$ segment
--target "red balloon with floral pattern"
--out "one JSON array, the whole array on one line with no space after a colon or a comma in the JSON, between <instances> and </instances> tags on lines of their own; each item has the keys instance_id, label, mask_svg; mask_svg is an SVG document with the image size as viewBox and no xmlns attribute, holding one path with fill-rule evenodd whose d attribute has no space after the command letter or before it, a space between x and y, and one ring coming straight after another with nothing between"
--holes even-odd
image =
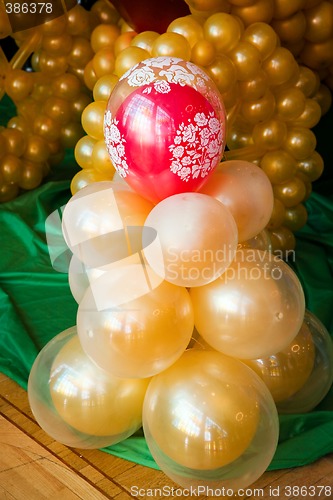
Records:
<instances>
[{"instance_id":1,"label":"red balloon with floral pattern","mask_svg":"<svg viewBox=\"0 0 333 500\"><path fill-rule=\"evenodd\" d=\"M135 191L155 203L174 194L199 190L207 180L221 159L225 143L225 110L214 83L202 70L192 63L171 57L159 57L146 60L136 65L122 77L110 96L105 116L104 127L105 140L110 157L117 171Z\"/></svg>"}]
</instances>

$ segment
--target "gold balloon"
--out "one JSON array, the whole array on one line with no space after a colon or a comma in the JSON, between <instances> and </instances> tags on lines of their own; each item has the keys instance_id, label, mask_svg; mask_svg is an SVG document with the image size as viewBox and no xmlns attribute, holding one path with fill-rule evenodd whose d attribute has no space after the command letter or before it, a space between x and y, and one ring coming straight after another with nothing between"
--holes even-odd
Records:
<instances>
[{"instance_id":1,"label":"gold balloon","mask_svg":"<svg viewBox=\"0 0 333 500\"><path fill-rule=\"evenodd\" d=\"M303 112L293 121L293 125L308 128L312 128L319 123L322 114L322 110L320 104L312 98L311 100L310 98L305 100L305 106Z\"/></svg>"},{"instance_id":2,"label":"gold balloon","mask_svg":"<svg viewBox=\"0 0 333 500\"><path fill-rule=\"evenodd\" d=\"M170 23L167 29L167 32L177 33L181 35L186 38L189 43L191 48L200 40L203 39L203 29L201 25L195 17L191 15L186 16L182 17L176 19Z\"/></svg>"},{"instance_id":3,"label":"gold balloon","mask_svg":"<svg viewBox=\"0 0 333 500\"><path fill-rule=\"evenodd\" d=\"M325 41L332 37L333 31L333 5L328 1L322 1L317 5L304 11L305 15L306 23L306 29L305 38L309 41L314 43L321 42Z\"/></svg>"},{"instance_id":4,"label":"gold balloon","mask_svg":"<svg viewBox=\"0 0 333 500\"><path fill-rule=\"evenodd\" d=\"M98 79L93 88L93 97L95 101L108 101L109 98L113 89L120 79L114 74L109 75L105 75Z\"/></svg>"},{"instance_id":5,"label":"gold balloon","mask_svg":"<svg viewBox=\"0 0 333 500\"><path fill-rule=\"evenodd\" d=\"M189 61L191 56L191 47L187 39L182 35L178 33L174 32L168 32L163 34L156 38L152 45L152 57L158 57L162 56L169 57L177 57L187 61Z\"/></svg>"},{"instance_id":6,"label":"gold balloon","mask_svg":"<svg viewBox=\"0 0 333 500\"><path fill-rule=\"evenodd\" d=\"M259 99L263 97L267 89L267 79L265 74L260 68L251 80L239 81L239 89L243 100L250 101L254 101Z\"/></svg>"},{"instance_id":7,"label":"gold balloon","mask_svg":"<svg viewBox=\"0 0 333 500\"><path fill-rule=\"evenodd\" d=\"M194 325L192 305L187 290L169 283L156 276L148 266L143 266L138 255L136 263L114 267L112 272L107 272L92 282L80 303L77 318L78 332L83 349L100 367L116 376L128 378L145 378L157 374L171 365L183 354L190 340Z\"/></svg>"},{"instance_id":8,"label":"gold balloon","mask_svg":"<svg viewBox=\"0 0 333 500\"><path fill-rule=\"evenodd\" d=\"M104 138L103 123L104 125L104 115L106 108L106 101L97 101L89 104L84 110L82 116L82 126L86 133L96 140L100 140Z\"/></svg>"},{"instance_id":9,"label":"gold balloon","mask_svg":"<svg viewBox=\"0 0 333 500\"><path fill-rule=\"evenodd\" d=\"M322 156L315 150L311 156L301 161L297 162L297 174L303 181L308 182L312 182L318 179L322 175L324 168L324 162Z\"/></svg>"},{"instance_id":10,"label":"gold balloon","mask_svg":"<svg viewBox=\"0 0 333 500\"><path fill-rule=\"evenodd\" d=\"M240 362L216 352L190 349L172 367L152 379L144 402L144 430L148 429L151 437L162 452L181 466L202 471L218 469L237 459L249 446L257 430L260 418L259 405L260 396L256 382L250 370Z\"/></svg>"},{"instance_id":11,"label":"gold balloon","mask_svg":"<svg viewBox=\"0 0 333 500\"><path fill-rule=\"evenodd\" d=\"M283 19L275 19L270 23L276 33L284 44L294 44L302 41L306 30L306 18L303 11L298 11L291 16Z\"/></svg>"},{"instance_id":12,"label":"gold balloon","mask_svg":"<svg viewBox=\"0 0 333 500\"><path fill-rule=\"evenodd\" d=\"M100 172L108 174L108 175L113 176L115 172L115 168L112 163L104 140L96 142L93 148L91 155L91 159L93 168Z\"/></svg>"},{"instance_id":13,"label":"gold balloon","mask_svg":"<svg viewBox=\"0 0 333 500\"><path fill-rule=\"evenodd\" d=\"M226 53L235 48L241 37L241 27L238 21L232 16L223 12L215 13L207 19L204 24L204 38L213 44L218 54Z\"/></svg>"},{"instance_id":14,"label":"gold balloon","mask_svg":"<svg viewBox=\"0 0 333 500\"><path fill-rule=\"evenodd\" d=\"M240 113L249 123L254 125L258 123L269 119L273 116L275 108L275 98L273 93L268 87L265 94L259 99L252 101L246 101L241 104Z\"/></svg>"},{"instance_id":15,"label":"gold balloon","mask_svg":"<svg viewBox=\"0 0 333 500\"><path fill-rule=\"evenodd\" d=\"M195 64L199 66L204 67L211 65L214 61L216 57L216 53L214 45L210 41L203 39L199 39L192 48L191 55L191 61ZM214 77L214 81L216 82Z\"/></svg>"},{"instance_id":16,"label":"gold balloon","mask_svg":"<svg viewBox=\"0 0 333 500\"><path fill-rule=\"evenodd\" d=\"M252 359L273 354L285 348L298 333L304 317L304 294L300 283L296 275L284 261L273 256L270 252L251 249L242 249L237 251L235 259L222 276L213 282L201 287L191 288L190 293L194 309L195 325L200 335L214 348L228 355L244 359Z\"/></svg>"},{"instance_id":17,"label":"gold balloon","mask_svg":"<svg viewBox=\"0 0 333 500\"><path fill-rule=\"evenodd\" d=\"M292 231L285 226L281 225L281 226L270 231L270 236L272 244L273 251L277 253L284 257L282 258L288 257L289 253L294 251L296 244L296 239Z\"/></svg>"},{"instance_id":18,"label":"gold balloon","mask_svg":"<svg viewBox=\"0 0 333 500\"><path fill-rule=\"evenodd\" d=\"M276 94L276 109L277 115L280 119L285 120L293 121L301 115L304 110L305 106L305 97L302 91L296 88L289 88L281 91Z\"/></svg>"},{"instance_id":19,"label":"gold balloon","mask_svg":"<svg viewBox=\"0 0 333 500\"><path fill-rule=\"evenodd\" d=\"M207 66L206 70L210 77L213 79L219 90L222 94L231 88L236 85L236 69L233 63L230 58L225 55L221 54L216 57L212 63Z\"/></svg>"},{"instance_id":20,"label":"gold balloon","mask_svg":"<svg viewBox=\"0 0 333 500\"><path fill-rule=\"evenodd\" d=\"M106 75L109 75L113 73L115 66L115 59L113 49L109 47L104 47L99 50L94 56L92 60L92 66L96 76L98 79Z\"/></svg>"},{"instance_id":21,"label":"gold balloon","mask_svg":"<svg viewBox=\"0 0 333 500\"><path fill-rule=\"evenodd\" d=\"M278 42L278 38L272 27L264 22L256 22L250 24L246 29L243 35L243 39L251 43L258 49L261 54L262 60L264 60L271 55L277 46Z\"/></svg>"},{"instance_id":22,"label":"gold balloon","mask_svg":"<svg viewBox=\"0 0 333 500\"><path fill-rule=\"evenodd\" d=\"M138 380L128 379L121 379L113 376L101 369L85 355L81 347L78 337L74 336L59 352L55 358L51 368L49 385L52 401L60 417L68 424L82 433L94 436L109 436L115 437L115 442L134 433L141 426L142 404L149 380L145 379Z\"/></svg>"},{"instance_id":23,"label":"gold balloon","mask_svg":"<svg viewBox=\"0 0 333 500\"><path fill-rule=\"evenodd\" d=\"M288 0L275 0L274 14L274 18L277 19L282 19L290 17L298 11L304 8L305 0L294 0L291 2Z\"/></svg>"},{"instance_id":24,"label":"gold balloon","mask_svg":"<svg viewBox=\"0 0 333 500\"><path fill-rule=\"evenodd\" d=\"M106 47L110 48L113 47L115 41L120 34L119 27L115 24L108 24L102 23L95 27L91 34L90 42L92 50L96 53L100 50Z\"/></svg>"},{"instance_id":25,"label":"gold balloon","mask_svg":"<svg viewBox=\"0 0 333 500\"><path fill-rule=\"evenodd\" d=\"M289 50L283 47L277 47L274 51L268 58L263 61L263 68L267 75L268 81L271 85L280 85L289 81L298 69L298 65L294 57Z\"/></svg>"},{"instance_id":26,"label":"gold balloon","mask_svg":"<svg viewBox=\"0 0 333 500\"><path fill-rule=\"evenodd\" d=\"M150 57L149 52L142 48L134 46L130 46L123 49L117 56L114 65L114 72L119 78L131 68L138 63Z\"/></svg>"},{"instance_id":27,"label":"gold balloon","mask_svg":"<svg viewBox=\"0 0 333 500\"><path fill-rule=\"evenodd\" d=\"M85 187L91 184L98 182L111 180L112 179L108 176L91 168L85 168L78 172L72 179L70 186L71 193L74 195L79 191Z\"/></svg>"},{"instance_id":28,"label":"gold balloon","mask_svg":"<svg viewBox=\"0 0 333 500\"><path fill-rule=\"evenodd\" d=\"M253 4L249 5L237 6L232 6L231 13L232 14L241 18L246 27L259 22L269 24L273 17L274 13L274 0L256 0Z\"/></svg>"},{"instance_id":29,"label":"gold balloon","mask_svg":"<svg viewBox=\"0 0 333 500\"><path fill-rule=\"evenodd\" d=\"M273 186L274 196L280 200L286 207L292 207L303 201L305 199L306 191L305 185L303 181L297 177L295 177L284 182Z\"/></svg>"},{"instance_id":30,"label":"gold balloon","mask_svg":"<svg viewBox=\"0 0 333 500\"><path fill-rule=\"evenodd\" d=\"M303 127L290 127L287 136L285 145L285 149L297 160L304 160L314 153L317 142L316 137L313 131Z\"/></svg>"},{"instance_id":31,"label":"gold balloon","mask_svg":"<svg viewBox=\"0 0 333 500\"><path fill-rule=\"evenodd\" d=\"M158 33L154 31L145 31L138 34L132 39L131 44L133 46L139 47L145 50L150 54L151 54L154 41L159 37L159 33Z\"/></svg>"},{"instance_id":32,"label":"gold balloon","mask_svg":"<svg viewBox=\"0 0 333 500\"><path fill-rule=\"evenodd\" d=\"M250 80L254 78L257 74L261 68L261 55L259 50L252 44L246 41L240 41L236 46L230 53L230 57L235 66L236 70L237 80L244 81Z\"/></svg>"},{"instance_id":33,"label":"gold balloon","mask_svg":"<svg viewBox=\"0 0 333 500\"><path fill-rule=\"evenodd\" d=\"M305 322L303 322L301 329L295 338L285 349L274 355L264 358L252 360L247 360L244 362L260 376L267 386L271 393L275 402L279 402L289 398L299 390L305 384L313 369L315 356L315 349L311 333Z\"/></svg>"},{"instance_id":34,"label":"gold balloon","mask_svg":"<svg viewBox=\"0 0 333 500\"><path fill-rule=\"evenodd\" d=\"M81 168L93 168L92 158L91 157L92 153L96 140L87 135L78 140L76 145L74 151L75 160Z\"/></svg>"},{"instance_id":35,"label":"gold balloon","mask_svg":"<svg viewBox=\"0 0 333 500\"><path fill-rule=\"evenodd\" d=\"M307 211L304 205L300 203L294 207L290 208L286 208L283 224L285 226L294 232L299 230L305 225L307 221L308 215Z\"/></svg>"},{"instance_id":36,"label":"gold balloon","mask_svg":"<svg viewBox=\"0 0 333 500\"><path fill-rule=\"evenodd\" d=\"M262 158L260 162L260 166L270 180L272 184L279 184L291 180L295 176L297 169L297 164L295 159L286 151L279 149L267 152Z\"/></svg>"},{"instance_id":37,"label":"gold balloon","mask_svg":"<svg viewBox=\"0 0 333 500\"><path fill-rule=\"evenodd\" d=\"M319 88L320 80L318 74L309 68L303 65L299 65L299 76L297 81L295 85L298 88L303 92L306 97L312 97Z\"/></svg>"},{"instance_id":38,"label":"gold balloon","mask_svg":"<svg viewBox=\"0 0 333 500\"><path fill-rule=\"evenodd\" d=\"M284 122L277 118L272 118L272 119L256 124L253 129L253 139L254 143L260 148L264 148L266 150L275 150L283 146L285 140L287 136L287 126Z\"/></svg>"}]
</instances>

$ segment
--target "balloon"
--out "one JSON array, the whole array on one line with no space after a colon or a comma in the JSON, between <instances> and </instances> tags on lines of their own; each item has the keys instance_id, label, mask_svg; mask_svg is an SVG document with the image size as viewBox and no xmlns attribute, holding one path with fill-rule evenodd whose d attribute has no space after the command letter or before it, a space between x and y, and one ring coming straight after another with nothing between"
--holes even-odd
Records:
<instances>
[{"instance_id":1,"label":"balloon","mask_svg":"<svg viewBox=\"0 0 333 500\"><path fill-rule=\"evenodd\" d=\"M221 277L209 284L191 289L190 293L193 305L195 318L195 325L200 335L215 349L228 355L244 359L253 359L271 355L283 349L292 341L299 331L303 320L305 307L303 290L297 276L285 262L268 252L252 249L242 249L237 251L235 259Z\"/></svg>"},{"instance_id":2,"label":"balloon","mask_svg":"<svg viewBox=\"0 0 333 500\"><path fill-rule=\"evenodd\" d=\"M220 167L213 175L200 191L215 198L225 205L230 211L234 218L238 229L238 237L240 242L247 240L255 236L265 228L271 216L273 208L273 193L271 184L267 176L259 167L252 163L240 160L229 160L221 163Z\"/></svg>"},{"instance_id":3,"label":"balloon","mask_svg":"<svg viewBox=\"0 0 333 500\"><path fill-rule=\"evenodd\" d=\"M140 2L140 8L135 0L112 0L112 4L118 9L121 15L126 21L135 31L140 32L148 30L152 30L161 33L165 32L170 22L179 17L184 16L190 13L189 9L185 2L181 2L172 0L165 0L161 3L157 3L153 0L145 0Z\"/></svg>"},{"instance_id":4,"label":"balloon","mask_svg":"<svg viewBox=\"0 0 333 500\"><path fill-rule=\"evenodd\" d=\"M82 350L76 331L76 327L72 327L53 338L41 351L35 361L31 370L28 382L28 396L31 409L39 425L54 439L68 446L80 448L94 449L117 443L128 437L141 427L141 423L143 399L148 385L149 380L144 379L138 380L117 378L101 369L86 356Z\"/></svg>"},{"instance_id":5,"label":"balloon","mask_svg":"<svg viewBox=\"0 0 333 500\"><path fill-rule=\"evenodd\" d=\"M279 352L266 358L262 358L253 360L246 360L245 363L257 373L264 381L271 393L275 402L277 403L287 399L299 391L306 382L313 369L315 356L315 347L312 338L311 332L304 321L299 332L291 343L286 348Z\"/></svg>"},{"instance_id":6,"label":"balloon","mask_svg":"<svg viewBox=\"0 0 333 500\"><path fill-rule=\"evenodd\" d=\"M216 352L190 349L172 366L152 379L145 397L143 411L143 427L148 446L159 467L174 481L183 487L196 487L200 486L235 488L245 487L257 479L264 471L272 458L277 444L278 432L278 424L276 408L269 392L258 376L253 371L237 360Z\"/></svg>"},{"instance_id":7,"label":"balloon","mask_svg":"<svg viewBox=\"0 0 333 500\"><path fill-rule=\"evenodd\" d=\"M104 123L104 132L105 140L113 165L136 192L155 203L171 195L200 189L220 160L224 149L225 137L225 111L216 86L207 74L194 64L175 57L157 57L142 61L121 77L111 94L107 107Z\"/></svg>"},{"instance_id":8,"label":"balloon","mask_svg":"<svg viewBox=\"0 0 333 500\"><path fill-rule=\"evenodd\" d=\"M190 340L194 325L192 305L187 290L164 281L147 266L138 263L126 266L120 265L111 272L107 272L97 279L92 281L79 305L77 317L78 332L83 349L100 367L118 377L133 378L147 378L165 369L177 360L184 352Z\"/></svg>"},{"instance_id":9,"label":"balloon","mask_svg":"<svg viewBox=\"0 0 333 500\"><path fill-rule=\"evenodd\" d=\"M63 234L66 242L70 249L82 262L91 267L100 267L125 258L134 253L141 250L141 243L137 243L144 222L153 205L135 193L123 187L121 183L106 181L91 184L76 193L69 201L65 207L63 214L62 225Z\"/></svg>"},{"instance_id":10,"label":"balloon","mask_svg":"<svg viewBox=\"0 0 333 500\"><path fill-rule=\"evenodd\" d=\"M238 249L247 248L249 248L271 252L272 250L272 246L268 230L264 229L254 237L242 242L238 244Z\"/></svg>"},{"instance_id":11,"label":"balloon","mask_svg":"<svg viewBox=\"0 0 333 500\"><path fill-rule=\"evenodd\" d=\"M149 264L157 274L175 285L188 287L193 286L200 286L216 279L222 274L232 261L237 247L237 228L234 220L228 209L217 200L209 196L198 193L185 193L171 196L157 204L150 213L145 222L145 230L156 230L157 238L150 244L144 245L144 254Z\"/></svg>"},{"instance_id":12,"label":"balloon","mask_svg":"<svg viewBox=\"0 0 333 500\"><path fill-rule=\"evenodd\" d=\"M333 344L332 339L325 327L317 317L309 311L305 311L303 327L305 327L310 331L315 350L313 368L309 376L301 388L291 396L277 403L278 412L282 414L301 413L305 413L312 410L324 399L332 385L333 381Z\"/></svg>"}]
</instances>

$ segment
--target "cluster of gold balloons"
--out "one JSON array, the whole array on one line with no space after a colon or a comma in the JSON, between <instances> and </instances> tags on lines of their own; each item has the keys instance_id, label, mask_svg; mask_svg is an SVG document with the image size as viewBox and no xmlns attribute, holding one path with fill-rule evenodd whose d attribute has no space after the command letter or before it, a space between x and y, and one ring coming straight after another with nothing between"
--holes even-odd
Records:
<instances>
[{"instance_id":1,"label":"cluster of gold balloons","mask_svg":"<svg viewBox=\"0 0 333 500\"><path fill-rule=\"evenodd\" d=\"M242 159L257 163L264 170L271 182L274 192L274 210L267 225L274 249L281 251L292 249L295 245L294 232L302 227L308 218L303 202L310 196L313 181L319 178L323 170L323 159L316 150L316 138L312 129L331 105L330 89L320 79L328 76L333 60L332 51L323 49L321 61L316 67L305 54L317 50L317 44L329 44L333 41L330 27L332 3L324 1L310 1L287 2L280 0L213 0L209 1L187 0L192 15L174 19L163 34L152 31L135 32L121 19L116 25L103 23L92 31L91 43L94 54L85 69L85 83L93 92L94 101L82 113L82 124L86 134L76 145L75 158L83 170L72 179L72 194L90 182L112 179L114 169L103 142L103 118L109 96L120 77L134 65L149 57L172 56L191 61L206 71L215 82L220 92L228 114L227 159ZM302 51L296 52L296 44L302 47ZM304 29L298 29L298 24L304 25Z\"/></svg>"},{"instance_id":2,"label":"cluster of gold balloons","mask_svg":"<svg viewBox=\"0 0 333 500\"><path fill-rule=\"evenodd\" d=\"M111 4L102 1L102 5L95 5L90 12L78 4L65 14L37 27L13 33L2 28L0 37L11 36L15 41L18 47L11 61L7 61L4 53L0 51L0 71L2 79L0 85L0 94L6 93L12 100L16 107L16 115L11 118L6 127L1 127L0 134L0 202L4 202L16 197L20 190L31 190L38 186L51 169L61 162L66 148L73 148L84 132L81 125L81 116L83 111L91 101L92 97L84 82L83 75L85 66L93 54L90 41L91 31L102 22L115 23L119 16ZM30 56L32 71L20 69ZM5 21L5 13L0 11L0 24Z\"/></svg>"},{"instance_id":3,"label":"cluster of gold balloons","mask_svg":"<svg viewBox=\"0 0 333 500\"><path fill-rule=\"evenodd\" d=\"M154 205L135 192L121 179L91 183L74 194L63 210L62 229L65 242L73 254L69 271L69 285L78 305L76 326L58 335L46 345L36 358L29 377L28 392L31 408L40 426L54 438L70 446L92 448L111 445L126 439L142 426L151 455L166 474L183 487L239 488L248 486L265 471L275 452L279 432L278 413L296 413L313 409L326 395L333 381L333 344L328 332L314 316L305 310L305 300L300 282L288 264L270 253L270 242L262 236L260 245L254 235L263 231L273 205L273 190L263 171L255 164L234 160L224 162L218 174L234 180L234 190L227 190L228 207L219 201L218 196L224 197L224 184L214 193L191 192L172 195ZM247 234L244 227L243 183L247 185L253 208L252 212L245 208ZM237 246L241 231L250 238ZM262 215L257 218L256 199L262 201L257 208Z\"/></svg>"}]
</instances>

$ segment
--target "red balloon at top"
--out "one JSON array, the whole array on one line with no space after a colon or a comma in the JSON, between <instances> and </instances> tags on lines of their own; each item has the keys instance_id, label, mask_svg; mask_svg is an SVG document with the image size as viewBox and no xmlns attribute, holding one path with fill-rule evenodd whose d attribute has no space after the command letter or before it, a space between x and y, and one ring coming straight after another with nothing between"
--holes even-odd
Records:
<instances>
[{"instance_id":1,"label":"red balloon at top","mask_svg":"<svg viewBox=\"0 0 333 500\"><path fill-rule=\"evenodd\" d=\"M105 141L111 160L118 172L137 193L155 203L167 197L178 193L198 191L208 179L221 159L225 142L225 110L214 82L198 67L190 62L168 57L159 57L145 60L135 66L121 78L111 94L107 107L104 123L104 133Z\"/></svg>"},{"instance_id":2,"label":"red balloon at top","mask_svg":"<svg viewBox=\"0 0 333 500\"><path fill-rule=\"evenodd\" d=\"M112 0L112 4L116 7L120 14L125 20L135 31L140 32L148 30L157 32L161 34L165 32L169 24L175 19L179 17L185 16L190 14L190 10L184 0L164 0L160 1L152 0Z\"/></svg>"}]
</instances>

